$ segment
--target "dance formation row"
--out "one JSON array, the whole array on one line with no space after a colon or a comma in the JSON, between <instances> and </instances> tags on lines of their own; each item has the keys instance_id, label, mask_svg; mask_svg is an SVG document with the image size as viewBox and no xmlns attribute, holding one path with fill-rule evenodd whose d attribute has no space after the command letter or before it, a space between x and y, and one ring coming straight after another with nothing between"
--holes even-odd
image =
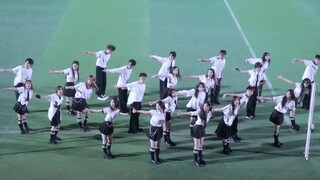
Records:
<instances>
[{"instance_id":1,"label":"dance formation row","mask_svg":"<svg viewBox=\"0 0 320 180\"><path fill-rule=\"evenodd\" d=\"M56 93L46 96L34 95L38 98L50 100L48 115L51 124L50 137L50 143L57 144L57 140L61 140L57 135L59 131L62 116L61 109L64 95L66 99L66 108L69 115L76 115L80 131L85 132L89 130L88 121L91 113L101 112L106 114L105 119L99 129L101 134L104 157L109 159L113 158L111 151L112 137L114 131L113 124L118 114L128 115L129 111L126 106L130 106L130 120L128 133L136 133L142 130L139 125L139 114L147 114L151 115L149 131L151 163L158 164L162 162L159 157L160 151L160 140L164 136L164 142L171 147L176 145L170 138L172 116L176 108L178 96L192 97L188 103L186 112L177 112L178 116L186 115L190 117L190 133L194 140L194 165L201 167L206 164L202 157L202 151L206 125L212 116L212 112L222 112L223 116L216 130L217 136L223 139L223 153L228 154L232 153L229 142L232 137L236 142L242 139L237 135L238 113L240 109L246 107L246 119L255 119L256 101L273 100L277 104L269 118L274 125L274 146L279 147L283 146L279 139L279 130L286 112L290 111L291 128L298 131L300 127L295 123L295 111L297 104L302 103L302 107L308 109L310 105L311 84L313 83L320 59L320 55L316 55L314 60L293 59L292 62L302 62L306 67L301 83L296 83L278 75L278 78L288 83L295 85L295 89L289 89L285 95L273 97L261 97L263 86L267 80L265 74L271 62L270 55L267 51L261 58L251 58L244 61L246 63L254 64L254 70L242 70L234 67L235 71L250 74L249 85L244 93L239 94L227 93L222 96L233 96L231 103L221 108L211 108L215 104L220 104L218 97L220 92L222 75L226 62L226 50L221 50L219 55L206 59L199 59L200 62L211 62L212 66L204 75L186 75L185 78L196 78L200 81L193 90L176 90L180 75L180 70L175 64L176 52L171 51L168 57L162 57L155 55L149 55L153 59L159 61L162 65L157 75L151 77L158 77L160 81L160 99L149 104L155 106L155 110L146 111L141 109L141 104L146 88L145 84L147 73L139 73L139 80L129 83L127 82L136 63L135 59L130 59L126 65L118 68L110 69L106 67L112 53L116 49L114 45L108 45L106 50L95 52L88 51L84 53L96 56L96 77L90 75L85 82L76 84L79 78L79 61L73 61L71 67L63 70L49 70L49 74L66 74L66 83L64 87L56 86ZM14 87L2 89L6 91L16 91L16 102L14 108L18 118L18 124L22 134L28 133L31 129L27 124L27 106L33 94L32 77L32 70L33 60L29 58L25 60L25 64L12 69L0 69L0 72L11 72L15 73ZM102 109L90 109L87 102L95 89L98 100L104 101L108 99L106 95L106 73L119 73L117 85L119 98L111 98L110 106ZM85 114L82 124L82 116L83 112Z\"/></svg>"}]
</instances>

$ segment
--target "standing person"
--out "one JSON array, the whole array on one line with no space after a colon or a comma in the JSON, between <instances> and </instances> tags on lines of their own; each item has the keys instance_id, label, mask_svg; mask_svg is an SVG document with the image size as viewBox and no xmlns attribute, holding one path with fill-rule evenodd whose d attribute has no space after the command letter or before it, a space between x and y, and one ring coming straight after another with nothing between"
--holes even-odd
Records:
<instances>
[{"instance_id":1,"label":"standing person","mask_svg":"<svg viewBox=\"0 0 320 180\"><path fill-rule=\"evenodd\" d=\"M265 73L266 75L266 72L271 63L271 60L269 52L264 52L261 58L253 58L245 59L244 63L246 64L248 63L253 65L258 62L260 62L262 65L261 69L262 73ZM261 96L263 88L263 86L266 82L265 81L267 80L261 80L259 85L258 88L259 92L258 96Z\"/></svg>"},{"instance_id":2,"label":"standing person","mask_svg":"<svg viewBox=\"0 0 320 180\"><path fill-rule=\"evenodd\" d=\"M49 70L49 72L47 73L54 74L65 74L66 76L66 82L65 87L68 86L68 87L72 86L76 85L75 84L79 79L79 62L77 61L73 61L70 68L69 68L62 70ZM70 115L76 115L76 113L71 109L70 102L73 102L75 95L76 92L75 89L65 89L63 92L66 97L66 102L67 113Z\"/></svg>"},{"instance_id":3,"label":"standing person","mask_svg":"<svg viewBox=\"0 0 320 180\"><path fill-rule=\"evenodd\" d=\"M205 84L205 89L206 95L207 93L206 99L208 99L209 94L210 96L210 101L213 106L215 99L214 88L215 90L215 84L218 83L218 82L214 69L210 68L207 72L207 74L205 75L186 75L186 78L195 79L199 79L200 81L201 82Z\"/></svg>"},{"instance_id":4,"label":"standing person","mask_svg":"<svg viewBox=\"0 0 320 180\"><path fill-rule=\"evenodd\" d=\"M90 109L90 112L101 113L101 112L105 114L106 114L104 121L100 126L99 129L102 139L102 147L104 155L104 158L108 159L112 159L113 157L112 153L111 152L111 148L113 137L114 130L113 125L117 116L119 113L120 112L119 107L119 100L116 98L112 98L110 102L110 107L106 107L102 109Z\"/></svg>"},{"instance_id":5,"label":"standing person","mask_svg":"<svg viewBox=\"0 0 320 180\"><path fill-rule=\"evenodd\" d=\"M219 96L220 91L221 87L222 73L225 67L226 61L225 57L227 53L227 51L225 50L220 50L220 55L218 56L210 57L212 58L203 59L201 58L197 60L200 62L211 62L212 64L212 70L213 68L215 72L217 77L218 82L216 84L214 91L214 99L215 97L214 103L216 104L220 104L218 96Z\"/></svg>"},{"instance_id":6,"label":"standing person","mask_svg":"<svg viewBox=\"0 0 320 180\"><path fill-rule=\"evenodd\" d=\"M117 82L117 86L122 86L126 84L131 75L133 67L136 65L136 61L133 59L131 59L127 62L129 63L125 66L119 67L121 68L108 69L104 70L108 73L118 73L119 75L118 81ZM128 110L127 106L128 96L128 92L127 88L118 88L118 92L120 104L120 114L123 115L128 115L129 110Z\"/></svg>"},{"instance_id":7,"label":"standing person","mask_svg":"<svg viewBox=\"0 0 320 180\"><path fill-rule=\"evenodd\" d=\"M246 89L246 92L240 94L228 93L224 94L223 97L224 98L228 96L232 96L233 97L235 96L239 98L240 104L240 109L244 108L247 104L249 99L252 95L254 91L254 88L250 86L249 85ZM230 134L234 141L234 142L238 142L242 140L237 134L238 130L238 116L237 114L233 121L231 128Z\"/></svg>"},{"instance_id":8,"label":"standing person","mask_svg":"<svg viewBox=\"0 0 320 180\"><path fill-rule=\"evenodd\" d=\"M261 70L262 66L262 64L258 62L254 65L254 69L252 70L242 70L238 68L235 68L235 71L237 71L241 73L245 73L250 75L250 78L248 79L249 85L250 86L254 88L254 91L252 96L250 97L248 102L247 103L246 109L247 113L246 118L251 120L255 118L257 116L255 115L257 98L258 94L258 87L261 83L261 80L266 80L265 75Z\"/></svg>"},{"instance_id":9,"label":"standing person","mask_svg":"<svg viewBox=\"0 0 320 180\"><path fill-rule=\"evenodd\" d=\"M108 97L106 94L106 90L107 78L105 70L104 72L103 70L107 68L107 64L110 59L112 52L113 52L117 49L116 48L114 45L110 44L108 46L107 44L106 50L94 52L88 51L84 52L87 54L95 55L97 59L96 62L96 83L98 88L96 92L96 95L99 97L96 99L104 101L108 99Z\"/></svg>"},{"instance_id":10,"label":"standing person","mask_svg":"<svg viewBox=\"0 0 320 180\"><path fill-rule=\"evenodd\" d=\"M217 136L223 139L222 144L223 142L223 153L229 155L232 151L230 147L229 148L229 143L231 135L231 128L235 118L237 117L239 109L240 109L240 102L238 97L237 96L233 96L233 98L230 104L222 108L213 109L213 112L223 112L224 115L219 123L217 128L215 132Z\"/></svg>"},{"instance_id":11,"label":"standing person","mask_svg":"<svg viewBox=\"0 0 320 180\"><path fill-rule=\"evenodd\" d=\"M18 99L17 100L13 109L17 114L18 122L19 127L21 131L21 134L25 134L30 132L32 129L28 127L27 120L27 114L26 114L28 109L27 107L33 95L33 86L31 81L29 80L27 80L23 83L25 84L21 87L17 87L5 88L1 90L4 91L14 91L18 93L19 95ZM24 125L24 129L23 127Z\"/></svg>"},{"instance_id":12,"label":"standing person","mask_svg":"<svg viewBox=\"0 0 320 180\"><path fill-rule=\"evenodd\" d=\"M171 135L172 119L173 121L172 115L176 108L177 104L177 90L173 89L170 89L170 90L167 97L166 98L161 100L155 101L148 103L152 106L155 105L158 101L162 101L165 105L165 122L163 125L163 131L164 143L167 145L172 146L176 146L176 142L175 144L171 139Z\"/></svg>"},{"instance_id":13,"label":"standing person","mask_svg":"<svg viewBox=\"0 0 320 180\"><path fill-rule=\"evenodd\" d=\"M206 97L205 88L205 84L201 82L199 82L196 86L196 88L195 89L187 90L182 90L178 91L177 95L182 95L188 97L192 97L186 106L187 108L187 112L193 112L199 110L201 110L200 109L205 101ZM196 120L197 116L193 115L195 116L190 116L190 125L189 123L190 130L190 134L192 137L193 133L193 130L194 124Z\"/></svg>"},{"instance_id":14,"label":"standing person","mask_svg":"<svg viewBox=\"0 0 320 180\"><path fill-rule=\"evenodd\" d=\"M318 65L320 62L320 55L316 54L314 60L310 60L300 59L294 58L292 61L292 63L296 62L300 62L304 64L306 67L304 73L302 77L302 81L303 80L306 78L310 79L312 83L313 83L315 79L314 78L316 74L318 69Z\"/></svg>"},{"instance_id":15,"label":"standing person","mask_svg":"<svg viewBox=\"0 0 320 180\"><path fill-rule=\"evenodd\" d=\"M162 126L165 121L165 105L162 101L158 101L156 104L156 108L157 109L148 111L142 110L136 110L133 106L132 113L147 114L151 115L150 126L148 136L149 136L150 144L150 155L151 157L150 162L154 164L159 164L163 161L159 158L160 150L160 146L162 135L162 130L163 132Z\"/></svg>"},{"instance_id":16,"label":"standing person","mask_svg":"<svg viewBox=\"0 0 320 180\"><path fill-rule=\"evenodd\" d=\"M24 65L20 65L12 69L0 69L0 73L3 72L11 72L15 74L14 85L14 87L18 88L19 87L23 87L26 81L29 80L31 81L32 79L32 74L33 72L32 67L34 63L33 59L29 58L27 58ZM19 96L19 95L18 91L15 92L16 100L18 100Z\"/></svg>"},{"instance_id":17,"label":"standing person","mask_svg":"<svg viewBox=\"0 0 320 180\"><path fill-rule=\"evenodd\" d=\"M90 115L89 107L87 103L87 100L91 97L93 89L98 90L98 87L96 86L94 76L90 75L87 79L87 81L85 82L81 82L74 86L68 86L64 88L69 89L75 89L76 91L74 104L73 102L73 110L76 111L77 115L77 121L79 126L79 130L85 132L89 130L88 122ZM82 125L82 113L85 113L84 122Z\"/></svg>"},{"instance_id":18,"label":"standing person","mask_svg":"<svg viewBox=\"0 0 320 180\"><path fill-rule=\"evenodd\" d=\"M277 103L277 104L274 109L269 118L269 119L274 125L274 141L273 145L280 148L283 144L279 141L279 131L282 124L284 120L284 113L285 115L287 111L290 111L290 117L291 123L292 121L294 125L299 127L295 122L295 109L296 111L295 104L295 97L293 89L289 89L284 96L266 97L259 97L265 100L272 100ZM299 130L297 129L296 129L294 130Z\"/></svg>"},{"instance_id":19,"label":"standing person","mask_svg":"<svg viewBox=\"0 0 320 180\"><path fill-rule=\"evenodd\" d=\"M160 81L159 88L160 86L160 99L164 99L166 95L167 79L165 76L170 72L171 68L175 66L175 61L176 55L177 55L175 51L171 51L170 53L169 51L169 56L167 57L162 57L155 55L150 55L149 57L158 61L162 63L162 65L158 73Z\"/></svg>"},{"instance_id":20,"label":"standing person","mask_svg":"<svg viewBox=\"0 0 320 180\"><path fill-rule=\"evenodd\" d=\"M151 76L154 78L155 77L165 77L166 79L167 84L166 87L164 94L163 92L163 97L165 98L167 97L170 90L175 89L176 89L177 85L178 82L181 77L179 68L177 66L173 66L170 71L169 74L165 75L155 75Z\"/></svg>"},{"instance_id":21,"label":"standing person","mask_svg":"<svg viewBox=\"0 0 320 180\"><path fill-rule=\"evenodd\" d=\"M116 88L126 88L130 91L127 104L131 106L130 119L128 134L129 133L135 134L142 131L144 129L140 128L139 121L139 114L135 113L132 113L132 109L141 110L141 103L144 96L146 85L145 87L145 83L147 76L147 74L143 72L139 74L139 81L134 81L134 82L123 85L120 86L116 85Z\"/></svg>"},{"instance_id":22,"label":"standing person","mask_svg":"<svg viewBox=\"0 0 320 180\"><path fill-rule=\"evenodd\" d=\"M204 141L204 137L206 133L205 130L207 124L212 116L212 112L211 111L212 107L210 103L206 101L198 111L188 112L178 112L178 115L184 115L195 116L198 118L197 119L194 126L194 131L192 135L194 142L194 148L193 152L194 156L194 162L195 166L202 167L206 165L206 163L203 159L202 154Z\"/></svg>"},{"instance_id":23,"label":"standing person","mask_svg":"<svg viewBox=\"0 0 320 180\"><path fill-rule=\"evenodd\" d=\"M39 98L46 99L50 102L50 106L48 112L48 117L50 121L51 127L50 134L50 138L49 143L53 144L57 144L57 141L55 140L62 140L57 135L59 131L59 129L61 122L62 118L61 113L61 106L63 103L63 87L61 86L57 86L54 94L49 95L41 97Z\"/></svg>"}]
</instances>

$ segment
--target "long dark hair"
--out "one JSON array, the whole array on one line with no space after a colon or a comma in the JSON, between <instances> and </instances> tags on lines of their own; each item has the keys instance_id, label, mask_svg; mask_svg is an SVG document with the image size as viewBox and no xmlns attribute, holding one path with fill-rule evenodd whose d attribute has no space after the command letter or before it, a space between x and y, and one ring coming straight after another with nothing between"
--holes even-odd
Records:
<instances>
[{"instance_id":1,"label":"long dark hair","mask_svg":"<svg viewBox=\"0 0 320 180\"><path fill-rule=\"evenodd\" d=\"M209 113L205 112L204 107L205 103L206 104L210 107L209 111L213 110L212 109L211 103L207 101L202 105L199 115L199 116L202 121L206 122L207 118L207 114Z\"/></svg>"},{"instance_id":2,"label":"long dark hair","mask_svg":"<svg viewBox=\"0 0 320 180\"><path fill-rule=\"evenodd\" d=\"M163 111L164 113L165 109L165 104L161 101L157 101L156 104L158 104Z\"/></svg>"},{"instance_id":3,"label":"long dark hair","mask_svg":"<svg viewBox=\"0 0 320 180\"><path fill-rule=\"evenodd\" d=\"M211 78L213 80L215 80L216 77L215 70L211 68L209 69L208 70L208 71L212 71L213 75ZM204 76L208 77L208 73Z\"/></svg>"},{"instance_id":4,"label":"long dark hair","mask_svg":"<svg viewBox=\"0 0 320 180\"><path fill-rule=\"evenodd\" d=\"M271 55L267 52L263 52L265 53L263 54L261 60L262 58L262 62L263 64L267 62L266 57L266 56L270 55L269 56ZM271 62L271 58L270 57L268 66L270 66Z\"/></svg>"},{"instance_id":5,"label":"long dark hair","mask_svg":"<svg viewBox=\"0 0 320 180\"><path fill-rule=\"evenodd\" d=\"M236 109L235 101L238 100L239 102L239 98L237 96L233 96L231 103L232 111L232 115L234 115L235 107Z\"/></svg>"},{"instance_id":6,"label":"long dark hair","mask_svg":"<svg viewBox=\"0 0 320 180\"><path fill-rule=\"evenodd\" d=\"M284 96L281 103L282 109L284 107L288 100L287 96L285 94ZM290 89L286 92L289 92L291 97L290 101L291 100L294 100L295 99L294 90L292 89Z\"/></svg>"},{"instance_id":7,"label":"long dark hair","mask_svg":"<svg viewBox=\"0 0 320 180\"><path fill-rule=\"evenodd\" d=\"M170 74L174 75L173 74L173 71L176 69L178 69L178 74L176 75L177 79L180 79L181 77L180 73L180 69L176 66L172 66L174 67L170 68Z\"/></svg>"},{"instance_id":8,"label":"long dark hair","mask_svg":"<svg viewBox=\"0 0 320 180\"><path fill-rule=\"evenodd\" d=\"M75 73L72 66L73 66L73 64L79 65L78 66L77 71L78 81L80 79L79 72L79 67L80 69L79 62L75 60L75 61L72 62L71 67L73 77L75 80Z\"/></svg>"},{"instance_id":9,"label":"long dark hair","mask_svg":"<svg viewBox=\"0 0 320 180\"><path fill-rule=\"evenodd\" d=\"M205 84L201 82L199 82L196 86L195 90L195 94L193 95L197 98L198 98L199 90L198 88L201 86L203 86L205 89Z\"/></svg>"},{"instance_id":10,"label":"long dark hair","mask_svg":"<svg viewBox=\"0 0 320 180\"><path fill-rule=\"evenodd\" d=\"M119 109L120 103L117 97L114 97L110 100L113 100L115 104L115 109L114 109L110 106L111 109L114 110Z\"/></svg>"},{"instance_id":11,"label":"long dark hair","mask_svg":"<svg viewBox=\"0 0 320 180\"><path fill-rule=\"evenodd\" d=\"M305 89L309 89L309 93L311 94L312 84L311 85L311 80L308 78L307 78L303 79L303 81L301 83L300 88L301 86L301 91L300 96L301 96ZM309 85L306 87L305 88L304 83L308 83Z\"/></svg>"}]
</instances>

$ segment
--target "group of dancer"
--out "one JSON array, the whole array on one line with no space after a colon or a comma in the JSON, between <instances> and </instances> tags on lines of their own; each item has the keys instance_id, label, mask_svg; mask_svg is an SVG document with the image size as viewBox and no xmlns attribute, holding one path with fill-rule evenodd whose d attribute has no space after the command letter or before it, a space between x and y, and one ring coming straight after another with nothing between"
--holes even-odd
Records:
<instances>
[{"instance_id":1,"label":"group of dancer","mask_svg":"<svg viewBox=\"0 0 320 180\"><path fill-rule=\"evenodd\" d=\"M109 44L105 50L95 52L86 50L85 54L96 56L96 76L88 75L86 82L78 82L80 78L80 61L73 61L70 68L62 70L48 70L49 74L64 74L66 78L65 86L56 86L54 94L42 96L35 92L35 96L40 99L46 99L51 103L47 114L51 125L49 142L56 145L60 139L57 135L61 127L62 107L65 95L65 102L67 114L76 116L80 132L90 131L89 124L90 113L105 113L105 118L99 129L102 139L103 158L112 159L111 147L113 139L114 123L118 115L130 115L128 133L135 134L144 130L139 125L140 114L151 115L150 126L148 133L150 144L150 163L159 164L163 162L159 157L161 140L164 136L164 143L169 146L176 146L171 137L172 116L190 116L189 128L194 142L193 152L194 156L194 164L199 167L207 165L202 156L206 125L216 112L224 113L215 132L222 140L224 154L231 154L232 150L229 145L230 140L237 142L243 140L238 135L238 112L246 106L246 118L253 120L256 116L256 110L257 102L268 100L275 101L276 105L269 119L274 125L274 146L279 147L283 145L279 140L279 131L284 119L284 114L290 111L291 128L299 132L300 127L295 120L295 111L298 104L302 103L302 108L309 109L310 101L311 87L320 62L320 55L316 55L314 60L295 59L291 62L302 62L306 67L301 82L293 82L279 74L278 79L294 85L295 89L289 89L284 95L272 97L262 97L263 86L267 81L266 72L271 63L270 53L266 52L259 58L244 59L244 63L254 64L254 69L244 70L235 67L234 70L245 74L249 74L248 85L245 92L239 94L231 93L225 93L222 97L232 96L230 104L220 108L213 108L214 105L220 104L219 99L221 84L226 63L227 50L220 50L219 55L209 58L199 58L198 62L209 62L213 65L204 73L199 75L187 75L183 78L198 79L194 89L186 90L177 90L178 84L181 77L180 70L176 64L176 51L170 51L168 57L153 55L148 56L162 64L158 73L150 77L159 77L159 99L148 103L156 108L152 110L143 110L141 105L146 89L146 79L148 75L144 72L140 72L138 81L128 82L133 69L137 62L132 58L125 65L117 68L109 69L108 64L112 53L116 50L116 46ZM33 130L27 124L28 105L33 95L32 72L33 59L27 58L24 64L11 69L0 69L0 72L10 72L15 73L14 87L2 89L5 91L16 91L16 102L13 109L17 114L18 124L22 134L26 134ZM106 92L108 73L118 73L119 77L116 86L118 90L118 97L111 98L109 106L101 109L90 109L87 101L95 90L98 101L105 101L109 98ZM191 97L186 106L186 111L176 111L178 96Z\"/></svg>"}]
</instances>

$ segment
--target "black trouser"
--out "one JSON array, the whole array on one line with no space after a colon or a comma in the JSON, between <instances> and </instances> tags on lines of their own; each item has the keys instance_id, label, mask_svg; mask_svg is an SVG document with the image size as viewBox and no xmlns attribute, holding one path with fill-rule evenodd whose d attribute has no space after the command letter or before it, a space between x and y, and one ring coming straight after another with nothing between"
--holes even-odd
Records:
<instances>
[{"instance_id":1,"label":"black trouser","mask_svg":"<svg viewBox=\"0 0 320 180\"><path fill-rule=\"evenodd\" d=\"M128 97L127 92L128 90L126 89L118 88L118 92L120 105L120 112L123 113L128 113L127 104Z\"/></svg>"},{"instance_id":2,"label":"black trouser","mask_svg":"<svg viewBox=\"0 0 320 180\"><path fill-rule=\"evenodd\" d=\"M18 83L18 84L13 87L19 88L17 87L23 87L24 85L24 83ZM19 97L19 95L20 95L18 91L15 91L15 96L17 101Z\"/></svg>"},{"instance_id":3,"label":"black trouser","mask_svg":"<svg viewBox=\"0 0 320 180\"><path fill-rule=\"evenodd\" d=\"M250 97L247 104L246 108L247 116L251 117L250 116L254 117L255 115L256 106L257 102L258 90L255 86L254 89L253 93Z\"/></svg>"},{"instance_id":4,"label":"black trouser","mask_svg":"<svg viewBox=\"0 0 320 180\"><path fill-rule=\"evenodd\" d=\"M219 83L215 84L215 88L213 89L211 89L211 91L210 98L211 102L218 102L219 100L218 96L219 96L221 86L221 82L222 78L217 78L218 82Z\"/></svg>"},{"instance_id":5,"label":"black trouser","mask_svg":"<svg viewBox=\"0 0 320 180\"><path fill-rule=\"evenodd\" d=\"M134 132L138 132L139 128L139 118L140 114L138 113L132 113L132 108L135 108L137 110L141 110L141 102L133 102L131 105L130 119L129 130L129 131Z\"/></svg>"},{"instance_id":6,"label":"black trouser","mask_svg":"<svg viewBox=\"0 0 320 180\"><path fill-rule=\"evenodd\" d=\"M165 98L166 98L167 90L167 77L163 82L160 78L160 85L159 83L160 87L160 98L161 100Z\"/></svg>"},{"instance_id":7,"label":"black trouser","mask_svg":"<svg viewBox=\"0 0 320 180\"><path fill-rule=\"evenodd\" d=\"M104 71L104 68L97 66L96 67L96 85L97 85L99 89L96 91L96 95L99 96L103 95L104 93L105 95L106 87L106 82L107 84L106 77L106 72L102 71L103 69Z\"/></svg>"},{"instance_id":8,"label":"black trouser","mask_svg":"<svg viewBox=\"0 0 320 180\"><path fill-rule=\"evenodd\" d=\"M238 131L237 127L238 125L238 116L236 116L231 126L231 136L236 135Z\"/></svg>"}]
</instances>

